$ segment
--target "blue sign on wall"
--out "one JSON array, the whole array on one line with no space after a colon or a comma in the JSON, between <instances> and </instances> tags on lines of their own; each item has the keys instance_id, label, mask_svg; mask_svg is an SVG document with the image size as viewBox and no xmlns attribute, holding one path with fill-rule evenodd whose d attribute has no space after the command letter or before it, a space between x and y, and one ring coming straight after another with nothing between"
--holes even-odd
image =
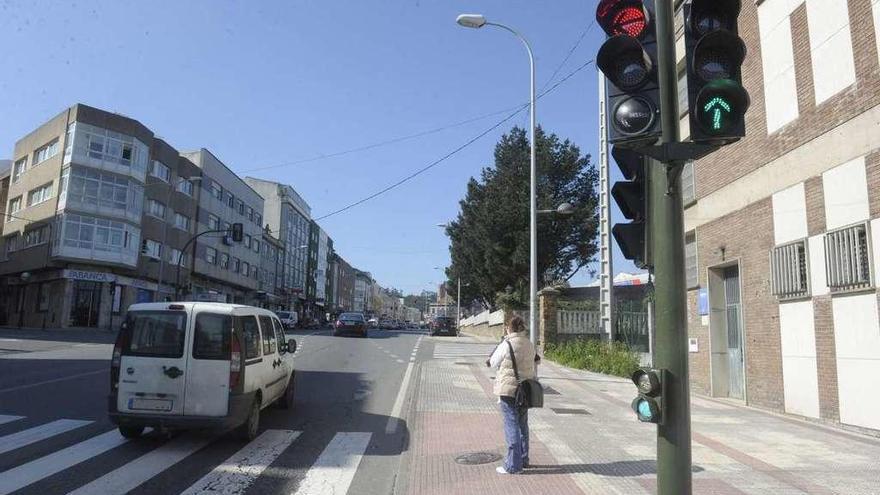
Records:
<instances>
[{"instance_id":1,"label":"blue sign on wall","mask_svg":"<svg viewBox=\"0 0 880 495\"><path fill-rule=\"evenodd\" d=\"M702 316L709 314L708 292L706 288L701 288L698 292L698 314Z\"/></svg>"}]
</instances>

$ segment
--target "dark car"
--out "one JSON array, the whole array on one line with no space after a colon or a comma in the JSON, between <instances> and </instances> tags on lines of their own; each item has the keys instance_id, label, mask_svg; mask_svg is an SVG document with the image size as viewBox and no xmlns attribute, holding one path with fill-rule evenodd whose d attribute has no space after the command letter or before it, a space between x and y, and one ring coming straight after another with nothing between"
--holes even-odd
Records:
<instances>
[{"instance_id":1,"label":"dark car","mask_svg":"<svg viewBox=\"0 0 880 495\"><path fill-rule=\"evenodd\" d=\"M430 328L432 336L445 335L457 336L458 330L456 324L455 319L451 317L441 316L440 317L436 317L431 321Z\"/></svg>"},{"instance_id":2,"label":"dark car","mask_svg":"<svg viewBox=\"0 0 880 495\"><path fill-rule=\"evenodd\" d=\"M362 313L342 313L338 318L334 326L334 330L333 335L336 336L346 334L353 334L361 337L366 338L368 333L368 324L366 319Z\"/></svg>"}]
</instances>

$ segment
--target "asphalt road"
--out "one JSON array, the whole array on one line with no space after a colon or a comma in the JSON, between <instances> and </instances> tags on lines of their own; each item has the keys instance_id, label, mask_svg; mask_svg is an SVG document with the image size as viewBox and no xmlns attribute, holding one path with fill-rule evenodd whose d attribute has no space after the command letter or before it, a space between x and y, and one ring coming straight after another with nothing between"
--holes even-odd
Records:
<instances>
[{"instance_id":1,"label":"asphalt road","mask_svg":"<svg viewBox=\"0 0 880 495\"><path fill-rule=\"evenodd\" d=\"M368 339L330 336L329 331L293 333L300 346L296 356L296 400L292 412L270 407L261 413L261 435L250 443L239 440L227 432L177 433L169 437L152 431L139 440L127 441L119 436L105 414L112 335L95 333L76 338L56 332L30 332L0 331L0 494L111 493L160 494L185 493L321 493L394 494L402 454L406 449L410 431L405 419L411 385L420 360L431 358L431 345L422 332L396 332L372 330Z\"/></svg>"}]
</instances>

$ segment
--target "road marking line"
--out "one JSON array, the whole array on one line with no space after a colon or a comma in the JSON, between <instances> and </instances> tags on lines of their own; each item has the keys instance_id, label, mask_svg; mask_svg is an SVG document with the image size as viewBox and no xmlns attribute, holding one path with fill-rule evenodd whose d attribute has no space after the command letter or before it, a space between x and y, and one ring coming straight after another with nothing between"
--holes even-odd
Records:
<instances>
[{"instance_id":1,"label":"road marking line","mask_svg":"<svg viewBox=\"0 0 880 495\"><path fill-rule=\"evenodd\" d=\"M200 438L189 436L184 436L175 439L150 452L87 484L68 494L69 495L102 495L112 493L127 493L209 444L214 438Z\"/></svg>"},{"instance_id":2,"label":"road marking line","mask_svg":"<svg viewBox=\"0 0 880 495\"><path fill-rule=\"evenodd\" d=\"M386 426L386 434L392 434L396 431L401 418L400 417L403 404L409 385L415 361L411 360L408 364L404 375L402 383L395 401ZM417 347L422 338L421 336L416 344Z\"/></svg>"},{"instance_id":3,"label":"road marking line","mask_svg":"<svg viewBox=\"0 0 880 495\"><path fill-rule=\"evenodd\" d=\"M92 423L92 421L83 420L61 419L20 431L16 433L0 437L0 454L8 452L49 438L54 436Z\"/></svg>"},{"instance_id":4,"label":"road marking line","mask_svg":"<svg viewBox=\"0 0 880 495\"><path fill-rule=\"evenodd\" d=\"M307 473L294 495L330 495L347 493L352 482L360 462L371 438L371 432L341 432L336 434Z\"/></svg>"},{"instance_id":5,"label":"road marking line","mask_svg":"<svg viewBox=\"0 0 880 495\"><path fill-rule=\"evenodd\" d=\"M4 393L11 392L44 385L78 378L97 374L109 372L109 368L107 369L102 369L58 378L35 383L17 386L4 389L0 389L0 393Z\"/></svg>"},{"instance_id":6,"label":"road marking line","mask_svg":"<svg viewBox=\"0 0 880 495\"><path fill-rule=\"evenodd\" d=\"M216 491L222 493L243 493L256 479L293 441L297 439L302 432L289 430L266 430L261 435L234 454L182 493L181 495L190 495Z\"/></svg>"},{"instance_id":7,"label":"road marking line","mask_svg":"<svg viewBox=\"0 0 880 495\"><path fill-rule=\"evenodd\" d=\"M71 467L126 443L127 439L121 436L117 430L112 430L74 445L6 471L0 479L0 495L6 495Z\"/></svg>"},{"instance_id":8,"label":"road marking line","mask_svg":"<svg viewBox=\"0 0 880 495\"><path fill-rule=\"evenodd\" d=\"M24 418L23 416L5 415L0 415L0 425L19 420Z\"/></svg>"},{"instance_id":9,"label":"road marking line","mask_svg":"<svg viewBox=\"0 0 880 495\"><path fill-rule=\"evenodd\" d=\"M398 358L397 357L396 362L401 363L401 364L405 362L404 360Z\"/></svg>"}]
</instances>

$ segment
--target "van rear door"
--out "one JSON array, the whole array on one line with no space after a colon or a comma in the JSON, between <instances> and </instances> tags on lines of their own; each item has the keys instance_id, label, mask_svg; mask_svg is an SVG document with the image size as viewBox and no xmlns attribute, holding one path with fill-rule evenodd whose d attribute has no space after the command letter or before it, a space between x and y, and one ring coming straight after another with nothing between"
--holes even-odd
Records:
<instances>
[{"instance_id":1,"label":"van rear door","mask_svg":"<svg viewBox=\"0 0 880 495\"><path fill-rule=\"evenodd\" d=\"M184 410L186 359L184 349L189 347L187 327L189 313L180 305L181 309L130 311L122 328L120 370L117 406L119 412L150 414L182 415Z\"/></svg>"},{"instance_id":2,"label":"van rear door","mask_svg":"<svg viewBox=\"0 0 880 495\"><path fill-rule=\"evenodd\" d=\"M231 346L232 332L232 315L199 311L195 311L193 315L194 321L191 350L187 354L186 395L184 403L184 414L190 416L225 416L228 412Z\"/></svg>"}]
</instances>

